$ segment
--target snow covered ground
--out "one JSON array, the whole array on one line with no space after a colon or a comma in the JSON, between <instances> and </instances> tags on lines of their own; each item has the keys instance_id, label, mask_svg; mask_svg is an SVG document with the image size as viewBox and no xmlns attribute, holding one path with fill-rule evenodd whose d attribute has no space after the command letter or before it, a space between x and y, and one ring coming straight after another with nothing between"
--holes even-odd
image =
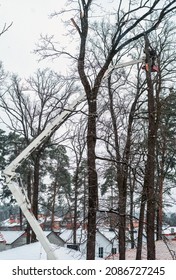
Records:
<instances>
[{"instance_id":1,"label":"snow covered ground","mask_svg":"<svg viewBox=\"0 0 176 280\"><path fill-rule=\"evenodd\" d=\"M3 260L45 260L47 259L46 254L44 250L39 242L38 242L27 245L26 245L0 252L0 259ZM86 256L81 254L79 251L77 251L62 247L56 247L54 244L53 247L58 258L58 259L63 260L85 260Z\"/></svg>"}]
</instances>

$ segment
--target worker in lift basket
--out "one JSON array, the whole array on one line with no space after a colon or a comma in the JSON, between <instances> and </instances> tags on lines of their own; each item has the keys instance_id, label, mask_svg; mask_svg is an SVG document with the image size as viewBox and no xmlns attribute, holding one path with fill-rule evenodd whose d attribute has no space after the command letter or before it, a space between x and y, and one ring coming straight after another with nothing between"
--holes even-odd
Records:
<instances>
[{"instance_id":1,"label":"worker in lift basket","mask_svg":"<svg viewBox=\"0 0 176 280\"><path fill-rule=\"evenodd\" d=\"M156 61L156 50L154 50L151 46L149 49L149 53L151 60L151 72L157 72L159 71ZM144 58L143 56L144 61L142 67L143 70L144 68L147 72L149 69L149 67L148 62L146 56L146 54ZM145 49L144 52L145 54Z\"/></svg>"}]
</instances>

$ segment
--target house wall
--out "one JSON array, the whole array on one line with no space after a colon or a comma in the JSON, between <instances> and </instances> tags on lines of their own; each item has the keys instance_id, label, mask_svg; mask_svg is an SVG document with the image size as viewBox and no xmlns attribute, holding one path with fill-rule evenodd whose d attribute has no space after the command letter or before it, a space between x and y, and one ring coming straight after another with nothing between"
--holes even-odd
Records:
<instances>
[{"instance_id":1,"label":"house wall","mask_svg":"<svg viewBox=\"0 0 176 280\"><path fill-rule=\"evenodd\" d=\"M21 236L20 237L10 244L6 244L6 249L10 249L18 247L26 244L26 235L25 234Z\"/></svg>"},{"instance_id":2,"label":"house wall","mask_svg":"<svg viewBox=\"0 0 176 280\"><path fill-rule=\"evenodd\" d=\"M4 242L0 242L0 252L5 250L6 248L6 243Z\"/></svg>"},{"instance_id":3,"label":"house wall","mask_svg":"<svg viewBox=\"0 0 176 280\"><path fill-rule=\"evenodd\" d=\"M103 248L103 258L107 257L110 253L111 255L113 245L112 244L109 240L104 237L101 233L97 232L96 235L96 242L95 255L96 257L100 257L99 254L100 247L101 248Z\"/></svg>"},{"instance_id":4,"label":"house wall","mask_svg":"<svg viewBox=\"0 0 176 280\"><path fill-rule=\"evenodd\" d=\"M10 226L2 226L4 225L0 226L0 231L20 231L21 229L20 225L16 225L12 226L8 225Z\"/></svg>"},{"instance_id":5,"label":"house wall","mask_svg":"<svg viewBox=\"0 0 176 280\"><path fill-rule=\"evenodd\" d=\"M87 241L83 242L85 243L80 244L80 252L84 255L86 255L87 251Z\"/></svg>"},{"instance_id":6,"label":"house wall","mask_svg":"<svg viewBox=\"0 0 176 280\"><path fill-rule=\"evenodd\" d=\"M103 251L103 258L105 258L111 254L112 250L113 247L117 245L118 244L115 244L111 243L108 239L104 237L101 233L97 232L96 235L96 240L95 253L95 257L99 258L100 256L99 257L99 252L100 248L104 248L102 249ZM85 243L80 244L80 250L82 254L86 254L87 252L87 241L83 242Z\"/></svg>"},{"instance_id":7,"label":"house wall","mask_svg":"<svg viewBox=\"0 0 176 280\"><path fill-rule=\"evenodd\" d=\"M12 247L10 248L15 248L26 244L26 234L25 234L21 236L16 240L12 243Z\"/></svg>"},{"instance_id":8,"label":"house wall","mask_svg":"<svg viewBox=\"0 0 176 280\"><path fill-rule=\"evenodd\" d=\"M116 250L116 253L118 253L119 247L119 240L117 238L113 238L115 239L111 240L112 244L112 248L114 249ZM111 250L110 255L112 253L112 249Z\"/></svg>"},{"instance_id":9,"label":"house wall","mask_svg":"<svg viewBox=\"0 0 176 280\"><path fill-rule=\"evenodd\" d=\"M53 233L52 233L47 236L47 237L50 242L50 243L63 247L65 243L63 240L58 237Z\"/></svg>"}]
</instances>

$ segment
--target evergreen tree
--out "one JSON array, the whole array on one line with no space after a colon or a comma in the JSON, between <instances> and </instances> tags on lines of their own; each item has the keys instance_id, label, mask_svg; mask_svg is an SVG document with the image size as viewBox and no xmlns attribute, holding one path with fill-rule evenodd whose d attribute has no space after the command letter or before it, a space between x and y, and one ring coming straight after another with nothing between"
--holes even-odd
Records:
<instances>
[{"instance_id":1,"label":"evergreen tree","mask_svg":"<svg viewBox=\"0 0 176 280\"><path fill-rule=\"evenodd\" d=\"M72 199L74 203L76 199L77 201L77 206L78 206L75 212L77 212L77 216L81 219L83 224L87 223L86 222L87 217L88 195L88 190L87 171L87 161L83 159L79 166L78 170L75 171L72 178L72 182L74 186L76 186L75 198L74 196Z\"/></svg>"},{"instance_id":2,"label":"evergreen tree","mask_svg":"<svg viewBox=\"0 0 176 280\"><path fill-rule=\"evenodd\" d=\"M69 211L70 210L71 192L71 177L68 169L69 167L69 160L66 149L63 145L51 145L46 151L45 159L42 160L42 171L49 179L49 181L49 183L44 181L48 181L46 178L42 183L43 188L41 197L39 202L43 205L43 209L47 213L51 213L52 218L51 221L51 228L54 221L54 216L56 213L60 216Z\"/></svg>"},{"instance_id":3,"label":"evergreen tree","mask_svg":"<svg viewBox=\"0 0 176 280\"><path fill-rule=\"evenodd\" d=\"M7 135L4 133L6 132L0 129L0 170L3 170L6 164L6 160L5 157L7 154Z\"/></svg>"},{"instance_id":4,"label":"evergreen tree","mask_svg":"<svg viewBox=\"0 0 176 280\"><path fill-rule=\"evenodd\" d=\"M105 171L103 176L104 182L101 186L101 195L107 195L107 205L105 205L109 208L112 208L117 207L117 188L116 169L114 165L112 163Z\"/></svg>"}]
</instances>

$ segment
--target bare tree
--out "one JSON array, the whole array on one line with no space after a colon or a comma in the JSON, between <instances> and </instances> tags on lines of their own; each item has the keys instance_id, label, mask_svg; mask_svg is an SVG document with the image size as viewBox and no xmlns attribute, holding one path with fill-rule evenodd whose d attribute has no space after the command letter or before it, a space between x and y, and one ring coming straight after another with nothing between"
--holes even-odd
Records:
<instances>
[{"instance_id":1,"label":"bare tree","mask_svg":"<svg viewBox=\"0 0 176 280\"><path fill-rule=\"evenodd\" d=\"M74 158L73 168L74 172L72 180L73 185L74 189L73 208L74 208L73 235L73 242L76 244L77 239L76 234L77 226L79 217L78 213L81 212L81 204L80 197L81 197L85 195L85 191L83 188L83 195L82 193L82 189L81 189L83 178L80 177L84 174L82 174L82 169L81 171L82 164L84 160L85 149L86 143L85 138L86 128L85 121L85 117L79 119L79 124L72 123L73 128L72 132L71 139L70 138L71 143L70 147L72 152L73 152ZM83 218L83 224L85 221L85 214L83 209L83 213L80 214ZM83 200L85 204L85 198L83 197Z\"/></svg>"},{"instance_id":2,"label":"bare tree","mask_svg":"<svg viewBox=\"0 0 176 280\"><path fill-rule=\"evenodd\" d=\"M38 70L35 77L31 77L25 84L18 77L14 76L12 78L12 84L0 97L0 106L4 111L9 119L8 126L10 129L23 136L25 140L26 146L45 129L48 124L59 114L64 110L64 108L68 101L68 97L76 90L73 82L66 81L63 77L56 74L48 69L42 71ZM32 164L32 178L30 174L30 177L32 181L27 183L28 189L28 194L31 194L31 199L33 212L36 217L38 216L38 202L40 179L40 166L41 158L44 153L45 149L49 142L49 138L47 138L45 142L41 144L39 148L33 152L31 156ZM35 235L33 234L32 240L35 241ZM51 138L55 131L52 132ZM32 185L32 190L29 189Z\"/></svg>"},{"instance_id":3,"label":"bare tree","mask_svg":"<svg viewBox=\"0 0 176 280\"><path fill-rule=\"evenodd\" d=\"M115 14L114 24L111 29L108 38L109 40L107 53L102 53L96 41L96 39L91 51L94 49L94 53L92 61L89 50L90 48L88 41L90 37L95 38L97 37L97 32L95 33L91 32L90 11L93 15L93 9L94 1L90 0L81 0L73 3L76 7L75 17L72 18L72 22L78 33L79 37L79 51L77 56L71 55L65 51L57 49L53 42L51 37L43 38L44 44L38 48L37 52L44 58L51 56L57 57L63 54L67 54L71 57L77 60L78 70L79 76L87 97L88 109L87 149L88 165L89 198L88 231L87 259L95 259L95 244L96 222L96 216L98 196L98 181L96 167L96 156L95 152L96 142L96 127L97 105L97 98L103 77L113 59L119 52L124 50L131 42L134 42L140 38L156 29L163 19L165 17L176 9L175 1L166 1L161 9L159 8L160 0L148 1L138 1L136 2L130 1L126 10L124 7L124 1L117 2L117 10L112 12ZM151 26L144 30L142 26L146 19L152 14ZM139 27L139 32L134 37L131 32L137 27ZM95 55L101 53L101 59ZM125 258L124 254L122 258Z\"/></svg>"},{"instance_id":4,"label":"bare tree","mask_svg":"<svg viewBox=\"0 0 176 280\"><path fill-rule=\"evenodd\" d=\"M164 22L163 26L158 36L157 46L159 67L160 67L160 72L157 79L155 87L156 92L157 110L158 120L159 118L158 128L156 148L156 172L157 176L156 189L156 204L157 232L157 239L161 239L162 237L163 210L163 196L165 191L165 187L164 187L166 179L169 173L170 165L172 160L168 162L168 151L170 144L173 146L173 150L169 156L171 158L175 154L174 147L174 132L172 135L171 128L171 123L173 120L172 108L174 100L173 95L174 95L175 73L175 59L176 61L175 52L173 46L173 42L175 39L175 24L170 21L166 21L168 22ZM169 106L171 110L169 113Z\"/></svg>"},{"instance_id":5,"label":"bare tree","mask_svg":"<svg viewBox=\"0 0 176 280\"><path fill-rule=\"evenodd\" d=\"M118 211L119 219L118 217L119 237L119 258L124 260L125 256L126 240L127 207L128 187L130 183L132 174L133 174L133 190L136 182L134 167L137 169L135 158L139 157L138 152L135 148L137 144L138 134L137 129L139 121L136 121L143 98L141 96L144 91L144 80L140 79L141 72L139 70L139 66L137 71L133 71L131 76L130 71L116 71L116 76L113 75L108 78L108 100L106 101L105 120L102 125L106 128L106 132L102 139L106 144L106 146L108 157L99 157L97 158L112 161L116 170L116 177L118 192ZM133 217L132 208L133 196L131 196L131 224L132 226ZM136 80L134 82L134 72L137 73ZM133 81L130 80L133 75Z\"/></svg>"}]
</instances>

